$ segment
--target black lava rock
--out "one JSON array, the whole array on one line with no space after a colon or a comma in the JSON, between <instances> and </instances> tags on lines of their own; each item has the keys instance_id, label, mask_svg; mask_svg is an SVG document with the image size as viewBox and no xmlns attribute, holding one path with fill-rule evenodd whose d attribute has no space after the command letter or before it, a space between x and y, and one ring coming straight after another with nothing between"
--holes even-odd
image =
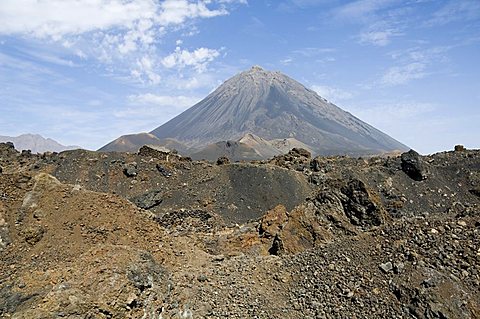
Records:
<instances>
[{"instance_id":1,"label":"black lava rock","mask_svg":"<svg viewBox=\"0 0 480 319\"><path fill-rule=\"evenodd\" d=\"M409 177L416 181L426 180L428 173L426 165L427 165L423 160L421 156L414 150L411 150L402 154L401 155L401 165L402 171L406 173Z\"/></svg>"}]
</instances>

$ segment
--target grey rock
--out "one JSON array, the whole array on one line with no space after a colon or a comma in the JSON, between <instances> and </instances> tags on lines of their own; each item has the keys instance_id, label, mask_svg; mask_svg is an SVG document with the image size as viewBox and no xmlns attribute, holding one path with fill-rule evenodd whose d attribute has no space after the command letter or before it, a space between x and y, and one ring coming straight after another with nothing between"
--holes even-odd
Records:
<instances>
[{"instance_id":1,"label":"grey rock","mask_svg":"<svg viewBox=\"0 0 480 319\"><path fill-rule=\"evenodd\" d=\"M405 267L405 264L401 262L399 262L394 264L394 268L393 269L396 274L398 274L402 273Z\"/></svg>"},{"instance_id":2,"label":"grey rock","mask_svg":"<svg viewBox=\"0 0 480 319\"><path fill-rule=\"evenodd\" d=\"M136 176L138 172L137 169L137 163L135 162L131 162L133 163L128 163L124 165L123 172L127 177L132 177Z\"/></svg>"},{"instance_id":3,"label":"grey rock","mask_svg":"<svg viewBox=\"0 0 480 319\"><path fill-rule=\"evenodd\" d=\"M379 268L386 273L390 272L393 268L393 266L391 262L385 262L387 263L383 263L379 265Z\"/></svg>"},{"instance_id":4,"label":"grey rock","mask_svg":"<svg viewBox=\"0 0 480 319\"><path fill-rule=\"evenodd\" d=\"M20 293L12 291L12 286L7 285L0 288L0 315L8 313L12 313L23 304L35 296L33 295L24 295Z\"/></svg>"}]
</instances>

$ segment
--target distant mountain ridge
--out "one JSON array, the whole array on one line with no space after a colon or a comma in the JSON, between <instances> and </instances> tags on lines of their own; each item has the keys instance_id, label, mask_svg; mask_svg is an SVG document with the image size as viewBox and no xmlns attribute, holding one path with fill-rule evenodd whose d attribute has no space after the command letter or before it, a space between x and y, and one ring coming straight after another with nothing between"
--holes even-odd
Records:
<instances>
[{"instance_id":1,"label":"distant mountain ridge","mask_svg":"<svg viewBox=\"0 0 480 319\"><path fill-rule=\"evenodd\" d=\"M198 153L207 148L214 153L222 148L218 142L235 141L247 145L263 158L271 157L279 150L285 152L294 147L301 147L309 150L315 155L368 155L408 150L408 147L321 97L315 92L280 72L267 71L258 66L254 67L229 79L204 99L168 122L151 131L149 135L156 137L160 140L173 140L182 145L191 153Z\"/></svg>"},{"instance_id":2,"label":"distant mountain ridge","mask_svg":"<svg viewBox=\"0 0 480 319\"><path fill-rule=\"evenodd\" d=\"M34 153L54 152L58 152L81 148L78 146L65 146L50 138L45 138L38 134L23 134L15 137L5 136L0 136L0 142L12 142L17 150L30 150Z\"/></svg>"}]
</instances>

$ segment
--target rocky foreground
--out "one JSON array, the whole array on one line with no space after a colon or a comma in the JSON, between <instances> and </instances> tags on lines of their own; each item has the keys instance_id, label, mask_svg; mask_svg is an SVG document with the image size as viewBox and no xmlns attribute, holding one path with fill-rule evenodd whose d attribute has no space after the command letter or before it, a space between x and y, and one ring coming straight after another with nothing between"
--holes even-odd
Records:
<instances>
[{"instance_id":1,"label":"rocky foreground","mask_svg":"<svg viewBox=\"0 0 480 319\"><path fill-rule=\"evenodd\" d=\"M231 163L225 157L214 163L192 161L172 153L165 153L146 147L134 154L79 151L37 155L28 152L18 153L10 144L0 144L0 316L7 318L341 318L480 318L480 151L461 149L422 157L412 151L390 158L312 157L299 148L267 161Z\"/></svg>"}]
</instances>

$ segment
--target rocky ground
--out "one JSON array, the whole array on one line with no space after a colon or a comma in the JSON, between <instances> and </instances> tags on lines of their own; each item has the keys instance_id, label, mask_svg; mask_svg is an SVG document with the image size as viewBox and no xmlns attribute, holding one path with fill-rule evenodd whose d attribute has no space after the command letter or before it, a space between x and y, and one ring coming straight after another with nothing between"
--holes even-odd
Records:
<instances>
[{"instance_id":1,"label":"rocky ground","mask_svg":"<svg viewBox=\"0 0 480 319\"><path fill-rule=\"evenodd\" d=\"M461 149L423 157L412 151L396 157L351 158L345 157L311 157L307 151L296 149L267 161L231 163L225 158L212 163L192 161L172 153L165 153L146 147L134 154L79 151L37 155L27 152L19 153L10 145L0 143L0 317L11 318L358 318L480 318L480 151Z\"/></svg>"}]
</instances>

